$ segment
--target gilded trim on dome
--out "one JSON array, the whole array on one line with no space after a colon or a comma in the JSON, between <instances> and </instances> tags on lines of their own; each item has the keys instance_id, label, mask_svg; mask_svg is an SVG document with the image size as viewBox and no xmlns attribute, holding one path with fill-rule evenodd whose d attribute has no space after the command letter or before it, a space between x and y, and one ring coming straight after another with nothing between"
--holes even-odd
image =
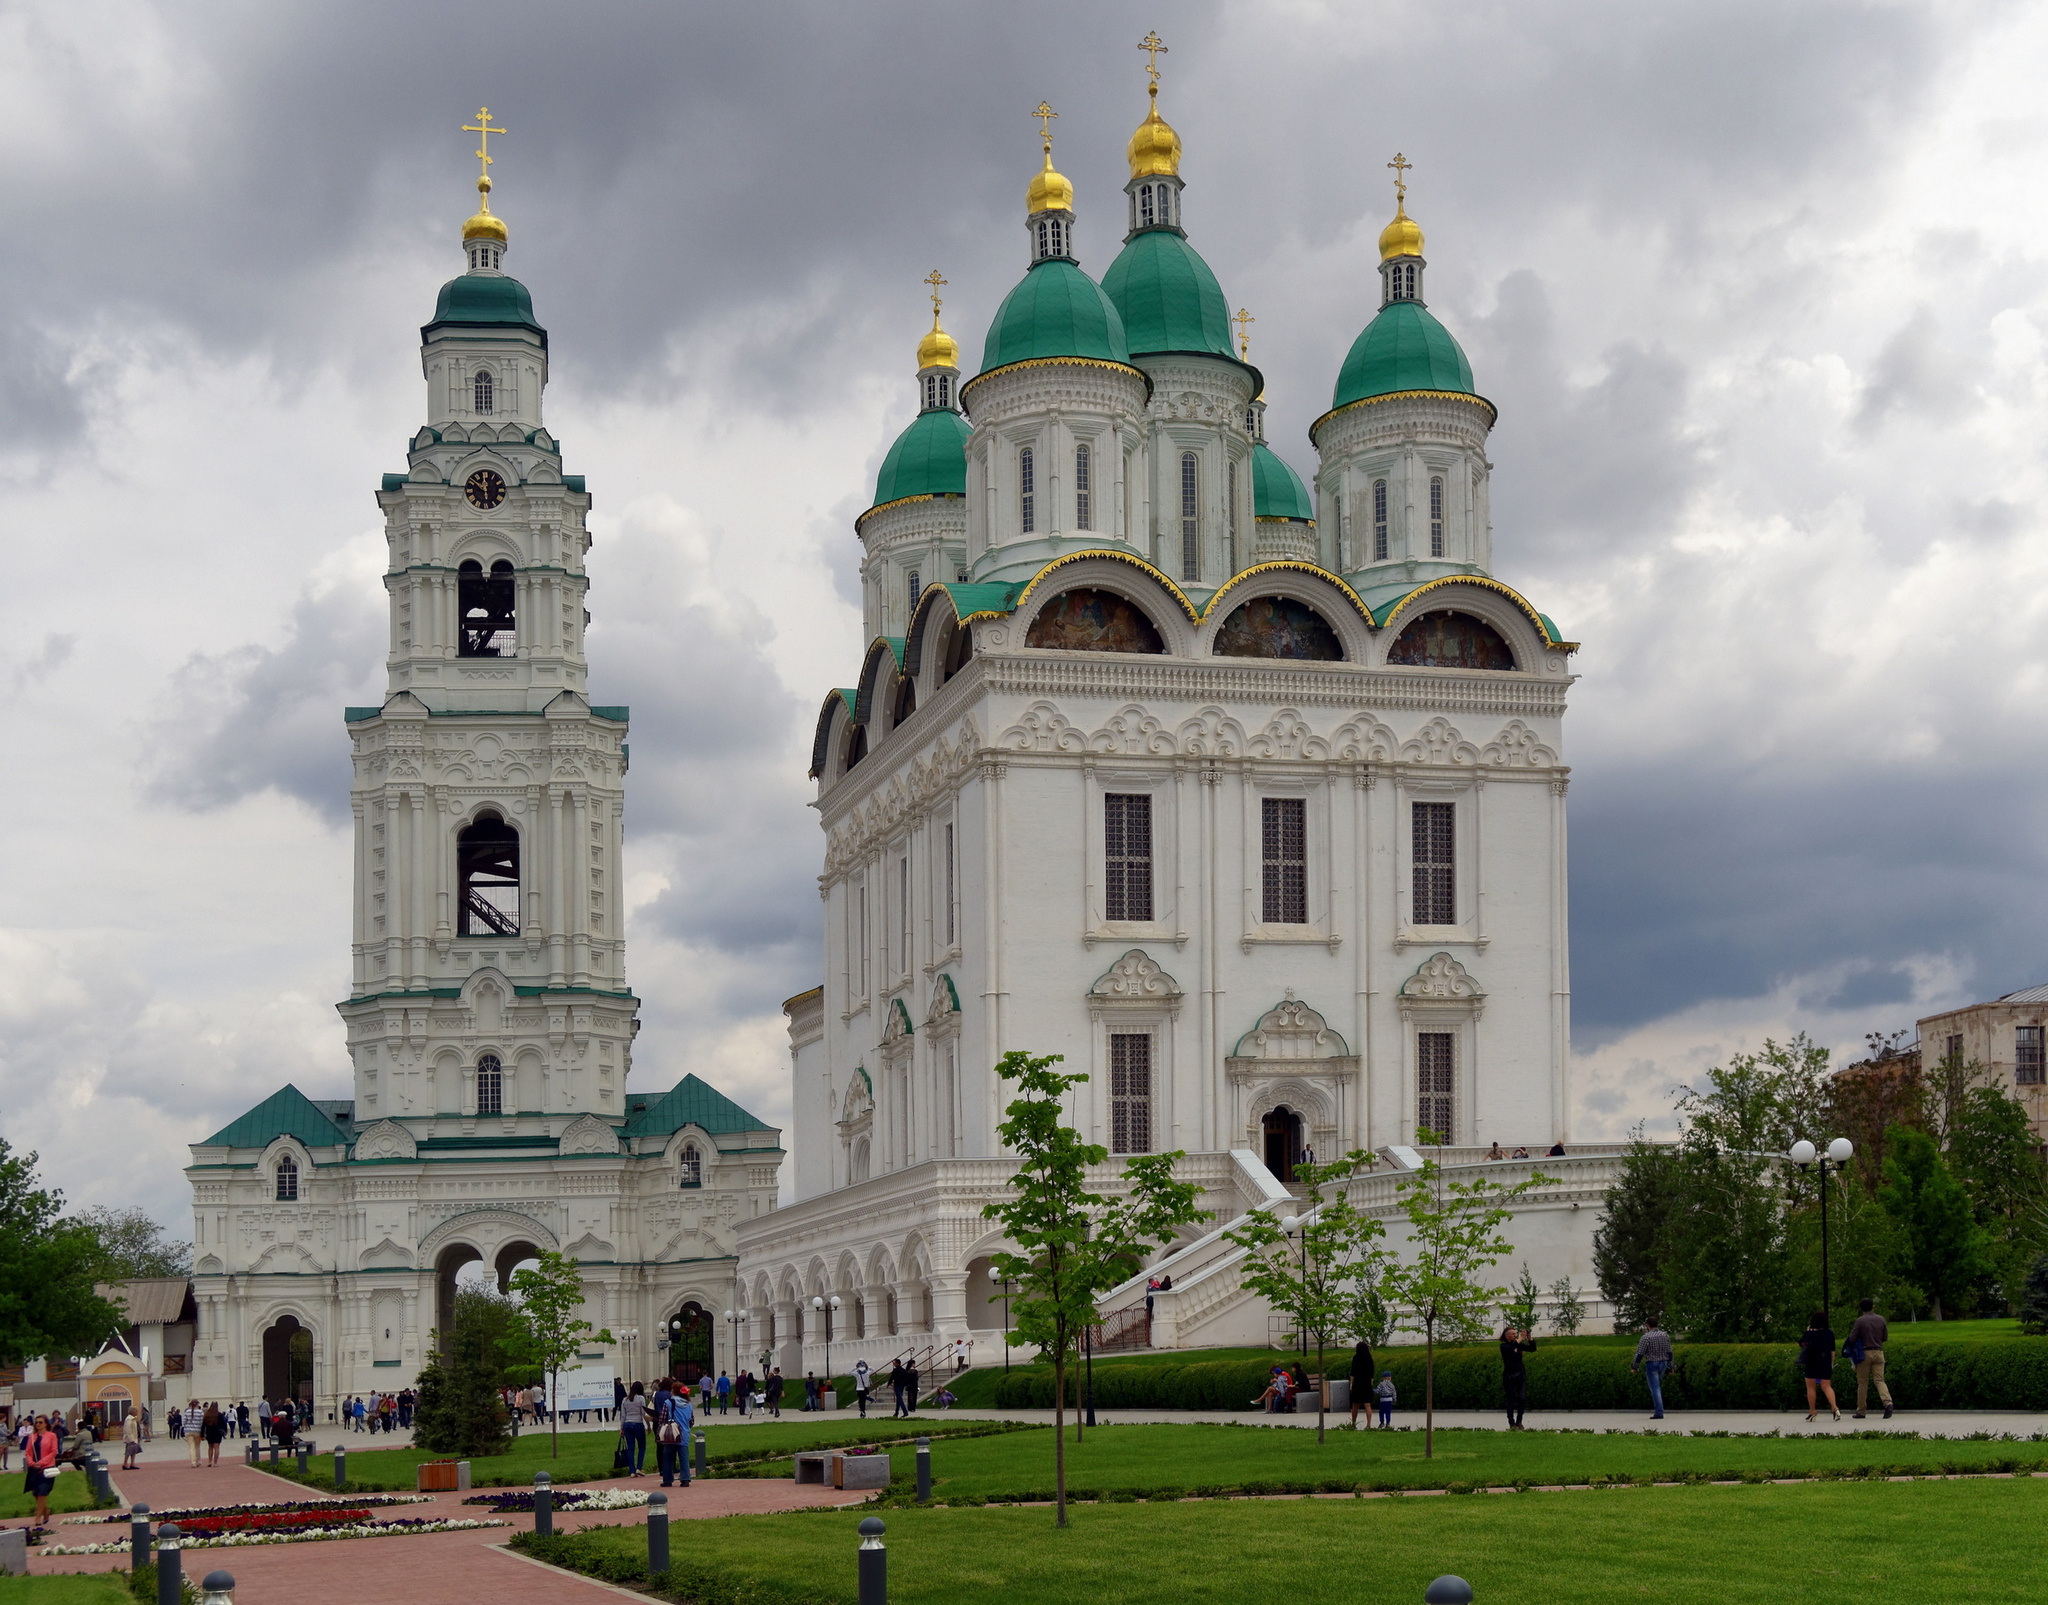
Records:
<instances>
[{"instance_id":1,"label":"gilded trim on dome","mask_svg":"<svg viewBox=\"0 0 2048 1605\"><path fill-rule=\"evenodd\" d=\"M1327 412L1312 423L1309 430L1312 443L1315 435L1322 425L1339 414L1357 408L1385 402L1406 399L1437 398L1475 405L1486 409L1490 425L1498 420L1497 408L1485 398L1472 393L1429 389L1408 389L1359 398Z\"/></svg>"},{"instance_id":2,"label":"gilded trim on dome","mask_svg":"<svg viewBox=\"0 0 2048 1605\"><path fill-rule=\"evenodd\" d=\"M1056 570L1075 563L1096 559L1106 559L1125 563L1138 569L1155 579L1181 607L1190 622L1200 624L1202 616L1175 582L1147 561L1127 551L1104 548L1091 548L1066 555L1054 560L1039 570L1017 595L1011 609L1012 614L1021 610L1042 581Z\"/></svg>"},{"instance_id":3,"label":"gilded trim on dome","mask_svg":"<svg viewBox=\"0 0 2048 1605\"><path fill-rule=\"evenodd\" d=\"M1279 559L1256 564L1235 574L1213 593L1200 621L1205 622L1218 609L1226 595L1243 583L1260 575L1278 572L1299 572L1330 584L1346 597L1371 629L1379 628L1368 605L1342 577L1317 565L1297 559Z\"/></svg>"},{"instance_id":4,"label":"gilded trim on dome","mask_svg":"<svg viewBox=\"0 0 2048 1605\"><path fill-rule=\"evenodd\" d=\"M1391 628L1394 620L1408 610L1410 604L1429 593L1448 586L1468 585L1497 592L1513 601L1534 624L1546 647L1571 653L1579 649L1580 643L1560 639L1545 617L1517 591L1500 581L1482 575L1450 575L1427 582L1402 596L1389 605L1378 626L1382 630Z\"/></svg>"},{"instance_id":5,"label":"gilded trim on dome","mask_svg":"<svg viewBox=\"0 0 2048 1605\"><path fill-rule=\"evenodd\" d=\"M1150 378L1143 370L1132 365L1111 360L1077 356L1057 356L1023 359L987 370L964 382L960 388L961 405L965 409L967 393L982 382L997 375L1021 369L1048 366L1074 366L1093 367L1132 374L1145 382L1149 398L1151 386Z\"/></svg>"},{"instance_id":6,"label":"gilded trim on dome","mask_svg":"<svg viewBox=\"0 0 2048 1605\"><path fill-rule=\"evenodd\" d=\"M884 511L912 503L939 500L965 500L965 492L942 492L938 493L925 493L897 498L872 506L856 518L855 527L857 533L868 518Z\"/></svg>"}]
</instances>

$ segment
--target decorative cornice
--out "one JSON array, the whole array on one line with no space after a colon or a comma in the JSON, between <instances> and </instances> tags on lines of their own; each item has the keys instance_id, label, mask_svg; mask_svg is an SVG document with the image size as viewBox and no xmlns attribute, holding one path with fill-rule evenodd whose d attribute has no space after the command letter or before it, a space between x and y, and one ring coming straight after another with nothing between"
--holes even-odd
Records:
<instances>
[{"instance_id":1,"label":"decorative cornice","mask_svg":"<svg viewBox=\"0 0 2048 1605\"><path fill-rule=\"evenodd\" d=\"M962 385L959 392L961 407L972 418L972 410L968 405L968 395L986 381L999 376L1030 369L1056 367L1077 367L1099 369L1111 372L1128 374L1144 384L1149 395L1151 384L1150 376L1135 366L1110 360L1081 357L1051 357L1022 360L985 371Z\"/></svg>"},{"instance_id":2,"label":"decorative cornice","mask_svg":"<svg viewBox=\"0 0 2048 1605\"><path fill-rule=\"evenodd\" d=\"M1396 671L1363 669L1349 664L1318 665L1285 661L1225 658L1194 661L1153 656L1129 657L1111 654L1050 656L977 654L985 688L991 692L1128 699L1142 696L1155 701L1280 703L1552 718L1563 715L1569 681L1502 672L1476 672L1466 677L1439 670L1423 678Z\"/></svg>"},{"instance_id":3,"label":"decorative cornice","mask_svg":"<svg viewBox=\"0 0 2048 1605\"><path fill-rule=\"evenodd\" d=\"M1497 408L1489 401L1474 394L1434 390L1411 389L1363 398L1328 411L1311 424L1309 433L1312 444L1318 431L1331 419L1358 409L1400 400L1424 399L1472 406L1485 410L1489 428L1498 418Z\"/></svg>"}]
</instances>

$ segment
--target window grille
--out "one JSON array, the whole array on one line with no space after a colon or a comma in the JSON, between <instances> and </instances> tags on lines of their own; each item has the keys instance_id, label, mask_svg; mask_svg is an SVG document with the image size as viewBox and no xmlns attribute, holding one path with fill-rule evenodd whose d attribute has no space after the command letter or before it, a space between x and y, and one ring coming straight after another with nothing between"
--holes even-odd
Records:
<instances>
[{"instance_id":1,"label":"window grille","mask_svg":"<svg viewBox=\"0 0 2048 1605\"><path fill-rule=\"evenodd\" d=\"M1373 481L1372 493L1373 553L1374 561L1386 561L1389 554L1388 525L1388 502L1387 483L1383 478Z\"/></svg>"},{"instance_id":2,"label":"window grille","mask_svg":"<svg viewBox=\"0 0 2048 1605\"><path fill-rule=\"evenodd\" d=\"M295 1160L288 1154L280 1157L275 1170L275 1199L279 1201L296 1201L299 1196L299 1168Z\"/></svg>"},{"instance_id":3,"label":"window grille","mask_svg":"<svg viewBox=\"0 0 2048 1605\"><path fill-rule=\"evenodd\" d=\"M478 1060L476 1080L476 1106L478 1115L498 1115L503 1113L503 1073L500 1059L495 1054L484 1054Z\"/></svg>"},{"instance_id":4,"label":"window grille","mask_svg":"<svg viewBox=\"0 0 2048 1605\"><path fill-rule=\"evenodd\" d=\"M1091 463L1090 448L1084 444L1075 448L1075 525L1077 529L1086 530L1092 528L1091 493Z\"/></svg>"},{"instance_id":5,"label":"window grille","mask_svg":"<svg viewBox=\"0 0 2048 1605\"><path fill-rule=\"evenodd\" d=\"M2043 1026L2016 1026L2015 1035L2014 1080L2016 1084L2038 1085L2048 1078L2048 1063L2044 1063L2044 1045Z\"/></svg>"},{"instance_id":6,"label":"window grille","mask_svg":"<svg viewBox=\"0 0 2048 1605\"><path fill-rule=\"evenodd\" d=\"M920 596L922 588L920 571L913 569L907 574L907 598L910 609L914 611Z\"/></svg>"},{"instance_id":7,"label":"window grille","mask_svg":"<svg viewBox=\"0 0 2048 1605\"><path fill-rule=\"evenodd\" d=\"M1035 494L1034 453L1032 448L1024 447L1018 453L1020 523L1022 532L1026 534L1035 532Z\"/></svg>"},{"instance_id":8,"label":"window grille","mask_svg":"<svg viewBox=\"0 0 2048 1605\"><path fill-rule=\"evenodd\" d=\"M1152 797L1148 794L1110 794L1105 795L1105 919L1111 921L1150 921L1153 917Z\"/></svg>"},{"instance_id":9,"label":"window grille","mask_svg":"<svg viewBox=\"0 0 2048 1605\"><path fill-rule=\"evenodd\" d=\"M1199 501L1198 456L1191 451L1181 456L1181 553L1182 579L1192 580L1199 578Z\"/></svg>"},{"instance_id":10,"label":"window grille","mask_svg":"<svg viewBox=\"0 0 2048 1605\"><path fill-rule=\"evenodd\" d=\"M458 907L458 935L516 937L520 930L520 843L517 831L496 814L484 813L457 835Z\"/></svg>"},{"instance_id":11,"label":"window grille","mask_svg":"<svg viewBox=\"0 0 2048 1605\"><path fill-rule=\"evenodd\" d=\"M1424 1130L1434 1133L1443 1143L1450 1143L1454 1134L1455 1100L1455 1034L1447 1032L1419 1032L1417 1036L1417 1135L1419 1141Z\"/></svg>"},{"instance_id":12,"label":"window grille","mask_svg":"<svg viewBox=\"0 0 2048 1605\"><path fill-rule=\"evenodd\" d=\"M946 939L949 949L956 940L955 890L955 826L949 822L945 828L945 867Z\"/></svg>"},{"instance_id":13,"label":"window grille","mask_svg":"<svg viewBox=\"0 0 2048 1605\"><path fill-rule=\"evenodd\" d=\"M1263 852L1262 921L1269 924L1304 924L1308 922L1306 891L1305 799L1297 798L1267 798L1262 800Z\"/></svg>"},{"instance_id":14,"label":"window grille","mask_svg":"<svg viewBox=\"0 0 2048 1605\"><path fill-rule=\"evenodd\" d=\"M494 383L492 375L487 371L479 369L474 376L473 382L474 400L474 410L480 413L491 413L494 405Z\"/></svg>"},{"instance_id":15,"label":"window grille","mask_svg":"<svg viewBox=\"0 0 2048 1605\"><path fill-rule=\"evenodd\" d=\"M1148 228L1154 226L1156 219L1155 214L1154 187L1150 185L1142 185L1137 192L1139 211L1138 228Z\"/></svg>"},{"instance_id":16,"label":"window grille","mask_svg":"<svg viewBox=\"0 0 2048 1605\"><path fill-rule=\"evenodd\" d=\"M702 1166L700 1154L693 1143L683 1148L679 1162L679 1188L699 1188L702 1184Z\"/></svg>"},{"instance_id":17,"label":"window grille","mask_svg":"<svg viewBox=\"0 0 2048 1605\"><path fill-rule=\"evenodd\" d=\"M1963 1048L1963 1038L1961 1034L1952 1034L1947 1037L1946 1058L1960 1064Z\"/></svg>"},{"instance_id":18,"label":"window grille","mask_svg":"<svg viewBox=\"0 0 2048 1605\"><path fill-rule=\"evenodd\" d=\"M1389 270L1389 300L1411 300L1416 298L1417 282L1416 264L1410 262L1393 264Z\"/></svg>"},{"instance_id":19,"label":"window grille","mask_svg":"<svg viewBox=\"0 0 2048 1605\"><path fill-rule=\"evenodd\" d=\"M927 411L937 408L940 404L938 400L940 382L937 376L927 376L924 382L924 405Z\"/></svg>"},{"instance_id":20,"label":"window grille","mask_svg":"<svg viewBox=\"0 0 2048 1605\"><path fill-rule=\"evenodd\" d=\"M1418 802L1412 804L1412 918L1415 925L1451 925L1457 923L1455 871L1455 804Z\"/></svg>"},{"instance_id":21,"label":"window grille","mask_svg":"<svg viewBox=\"0 0 2048 1605\"><path fill-rule=\"evenodd\" d=\"M1429 488L1431 557L1439 558L1445 556L1444 539L1444 480L1440 477L1432 477Z\"/></svg>"},{"instance_id":22,"label":"window grille","mask_svg":"<svg viewBox=\"0 0 2048 1605\"><path fill-rule=\"evenodd\" d=\"M1110 1040L1112 1151L1119 1153L1147 1153L1152 1151L1151 1066L1152 1036L1141 1033L1112 1033Z\"/></svg>"},{"instance_id":23,"label":"window grille","mask_svg":"<svg viewBox=\"0 0 2048 1605\"><path fill-rule=\"evenodd\" d=\"M480 561L471 557L458 564L458 657L510 657L516 652L517 581L514 567L507 559L495 559L487 576Z\"/></svg>"}]
</instances>

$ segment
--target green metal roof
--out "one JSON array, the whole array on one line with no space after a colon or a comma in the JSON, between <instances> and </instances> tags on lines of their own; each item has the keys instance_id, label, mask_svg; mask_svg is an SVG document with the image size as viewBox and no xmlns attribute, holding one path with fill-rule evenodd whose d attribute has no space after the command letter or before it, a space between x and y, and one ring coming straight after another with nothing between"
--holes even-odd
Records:
<instances>
[{"instance_id":1,"label":"green metal roof","mask_svg":"<svg viewBox=\"0 0 2048 1605\"><path fill-rule=\"evenodd\" d=\"M1054 258L1036 262L1005 300L987 332L981 372L1033 359L1076 357L1129 363L1129 349L1119 310L1099 286L1068 259Z\"/></svg>"},{"instance_id":2,"label":"green metal roof","mask_svg":"<svg viewBox=\"0 0 2048 1605\"><path fill-rule=\"evenodd\" d=\"M1200 352L1237 360L1231 347L1227 301L1212 270L1176 229L1155 228L1132 236L1104 276L1101 287L1122 317L1129 350L1134 353Z\"/></svg>"},{"instance_id":3,"label":"green metal roof","mask_svg":"<svg viewBox=\"0 0 2048 1605\"><path fill-rule=\"evenodd\" d=\"M1333 410L1370 397L1415 390L1431 390L1476 395L1470 364L1456 341L1419 301L1394 301L1385 306L1355 341L1340 371L1332 403Z\"/></svg>"},{"instance_id":4,"label":"green metal roof","mask_svg":"<svg viewBox=\"0 0 2048 1605\"><path fill-rule=\"evenodd\" d=\"M336 1115L328 1113L289 1083L199 1145L249 1149L265 1147L278 1136L292 1136L311 1148L344 1145L352 1140L352 1131ZM330 1107L339 1110L350 1106L331 1102Z\"/></svg>"},{"instance_id":5,"label":"green metal roof","mask_svg":"<svg viewBox=\"0 0 2048 1605\"><path fill-rule=\"evenodd\" d=\"M944 587L951 599L957 617L963 619L979 613L1007 614L1013 611L1021 586L1014 583L946 583Z\"/></svg>"},{"instance_id":6,"label":"green metal roof","mask_svg":"<svg viewBox=\"0 0 2048 1605\"><path fill-rule=\"evenodd\" d=\"M504 275L469 273L450 280L441 288L434 316L427 329L443 324L517 326L545 334L535 319L529 291L521 282Z\"/></svg>"},{"instance_id":7,"label":"green metal roof","mask_svg":"<svg viewBox=\"0 0 2048 1605\"><path fill-rule=\"evenodd\" d=\"M964 496L966 483L965 447L972 428L961 415L945 408L921 412L901 433L891 447L879 471L874 500L876 506L914 496Z\"/></svg>"},{"instance_id":8,"label":"green metal roof","mask_svg":"<svg viewBox=\"0 0 2048 1605\"><path fill-rule=\"evenodd\" d=\"M665 1136L693 1123L713 1135L773 1129L692 1074L685 1076L671 1091L640 1104L636 1099L623 1133L624 1137Z\"/></svg>"},{"instance_id":9,"label":"green metal roof","mask_svg":"<svg viewBox=\"0 0 2048 1605\"><path fill-rule=\"evenodd\" d=\"M1287 519L1314 522L1314 505L1303 482L1292 468L1263 442L1254 442L1252 454L1254 511L1257 518Z\"/></svg>"}]
</instances>

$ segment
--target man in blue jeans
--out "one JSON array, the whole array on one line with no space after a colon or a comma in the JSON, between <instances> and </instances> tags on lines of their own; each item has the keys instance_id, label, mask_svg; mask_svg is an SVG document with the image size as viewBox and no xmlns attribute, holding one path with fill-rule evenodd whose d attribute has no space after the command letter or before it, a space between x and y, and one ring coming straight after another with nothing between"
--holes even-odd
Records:
<instances>
[{"instance_id":1,"label":"man in blue jeans","mask_svg":"<svg viewBox=\"0 0 2048 1605\"><path fill-rule=\"evenodd\" d=\"M678 1385L672 1390L666 1378L659 1385L653 1412L658 1466L663 1487L672 1487L679 1476L681 1486L688 1488L691 1480L690 1454L694 1424L694 1415L687 1386Z\"/></svg>"},{"instance_id":2,"label":"man in blue jeans","mask_svg":"<svg viewBox=\"0 0 2048 1605\"><path fill-rule=\"evenodd\" d=\"M1653 1408L1651 1419L1663 1419L1665 1413L1661 1381L1672 1365L1672 1347L1669 1335L1662 1330L1657 1319L1653 1317L1646 1321L1646 1329L1637 1346L1631 1365L1631 1371L1640 1369L1645 1373Z\"/></svg>"}]
</instances>

